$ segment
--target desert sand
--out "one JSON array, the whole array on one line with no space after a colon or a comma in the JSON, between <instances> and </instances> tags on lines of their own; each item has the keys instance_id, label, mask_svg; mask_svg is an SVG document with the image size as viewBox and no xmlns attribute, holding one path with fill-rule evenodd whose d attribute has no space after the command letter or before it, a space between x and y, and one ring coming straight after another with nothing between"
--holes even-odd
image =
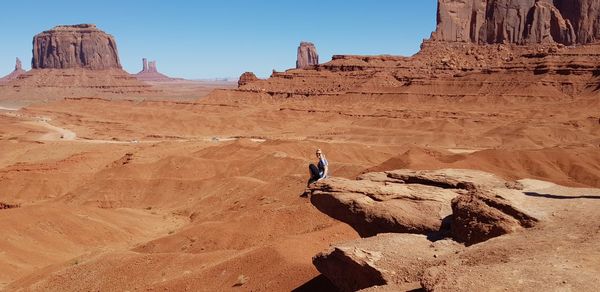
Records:
<instances>
[{"instance_id":1,"label":"desert sand","mask_svg":"<svg viewBox=\"0 0 600 292\"><path fill-rule=\"evenodd\" d=\"M310 259L330 244L359 237L353 229L322 214L299 196L304 190L307 177L306 166L312 159L314 149L320 146L332 162L331 173L337 177L353 178L363 172L409 168L415 169L462 168L485 170L509 179L532 178L575 187L600 188L599 124L589 117L597 113L593 107L570 106L560 102L544 105L543 115L553 117L540 120L538 106L500 105L503 115L492 115L487 106L442 103L381 101L373 104L369 98L341 105L333 99L277 100L247 99L234 101L208 97L194 102L73 99L31 105L16 111L1 111L1 201L21 206L1 211L4 234L3 259L0 264L3 287L9 290L23 288L38 290L127 290L166 287L177 290L185 289L210 291L231 289L241 275L248 278L243 290L292 290L319 276ZM597 216L597 200L585 200L585 208Z\"/></svg>"},{"instance_id":2,"label":"desert sand","mask_svg":"<svg viewBox=\"0 0 600 292\"><path fill-rule=\"evenodd\" d=\"M338 56L328 63L274 73L270 79L246 81L236 89L232 83L176 81L143 83L117 67L106 70L38 68L0 87L0 245L0 290L13 291L333 291L360 286L337 285L313 265L313 258L329 249L378 248L377 254L387 255L391 242L402 248L405 267L407 276L386 278L380 289L367 282L368 291L446 290L533 290L592 291L600 281L600 224L600 109L597 47L545 45L524 48L505 44L452 44L427 42L415 57L371 56ZM480 170L517 185L520 191L507 196L516 209L531 216L533 224L508 230L501 236L473 244L447 236L437 243L420 232L380 233L364 240L355 227L327 215L314 206L315 197L304 198L309 163L315 163L314 150L320 147L330 162L330 176L350 182L361 176L398 170ZM421 244L447 246L452 252L430 254L446 262L423 265L414 259L432 251ZM467 190L451 187L454 196L468 196ZM451 213L450 198L446 198L441 208ZM443 223L436 217L435 227Z\"/></svg>"}]
</instances>

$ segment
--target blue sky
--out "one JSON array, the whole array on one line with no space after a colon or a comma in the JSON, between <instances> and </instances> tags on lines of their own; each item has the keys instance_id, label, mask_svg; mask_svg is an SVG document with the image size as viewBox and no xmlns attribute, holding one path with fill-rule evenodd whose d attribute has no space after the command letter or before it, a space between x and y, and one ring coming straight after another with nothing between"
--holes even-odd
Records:
<instances>
[{"instance_id":1,"label":"blue sky","mask_svg":"<svg viewBox=\"0 0 600 292\"><path fill-rule=\"evenodd\" d=\"M437 0L306 0L299 1L281 0L165 1L150 0L144 1L132 0L80 1L55 0L51 1L3 1L0 16L0 34L2 41L0 48L0 77L12 70L15 56L22 59L26 69L30 68L32 39L35 34L59 24L93 23L116 38L122 64L125 70L134 73L140 70L142 57L157 61L158 70L168 75L193 79L227 77L237 77L245 71L254 71L258 76L267 77L273 69L281 71L295 66L296 48L301 40L314 42L319 53L321 62L329 61L334 54L378 54L411 55L417 52L423 39L428 37L435 27Z\"/></svg>"}]
</instances>

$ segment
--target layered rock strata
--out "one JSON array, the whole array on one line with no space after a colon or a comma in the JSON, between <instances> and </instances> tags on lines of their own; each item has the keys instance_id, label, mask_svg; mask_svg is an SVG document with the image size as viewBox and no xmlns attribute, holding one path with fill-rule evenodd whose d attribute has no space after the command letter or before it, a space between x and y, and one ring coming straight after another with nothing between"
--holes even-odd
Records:
<instances>
[{"instance_id":1,"label":"layered rock strata","mask_svg":"<svg viewBox=\"0 0 600 292\"><path fill-rule=\"evenodd\" d=\"M593 95L600 87L598 69L600 65L600 45L594 43L600 33L598 8L600 1L566 1L532 0L520 1L498 0L439 0L438 26L431 38L423 43L420 52L411 57L334 55L331 62L282 72L274 72L270 79L253 82L237 90L247 93L287 98L294 97L329 96L375 96L438 99L451 98L458 102L489 96L491 103L495 100L520 103L526 100L566 98Z\"/></svg>"},{"instance_id":2,"label":"layered rock strata","mask_svg":"<svg viewBox=\"0 0 600 292\"><path fill-rule=\"evenodd\" d=\"M119 59L116 42L114 37L100 30L94 24L79 24L77 25L62 25L36 35L33 39L33 50L32 69L70 69L79 68L95 70L114 69L122 69Z\"/></svg>"},{"instance_id":3,"label":"layered rock strata","mask_svg":"<svg viewBox=\"0 0 600 292\"><path fill-rule=\"evenodd\" d=\"M297 51L297 55L296 68L299 69L303 69L311 67L319 64L319 57L316 48L314 44L310 42L301 42L299 46Z\"/></svg>"}]
</instances>

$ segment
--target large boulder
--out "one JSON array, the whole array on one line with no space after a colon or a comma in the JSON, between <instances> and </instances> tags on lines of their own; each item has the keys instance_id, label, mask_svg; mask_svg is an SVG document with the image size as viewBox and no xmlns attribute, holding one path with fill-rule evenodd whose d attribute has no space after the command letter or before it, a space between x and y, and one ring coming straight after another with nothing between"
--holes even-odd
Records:
<instances>
[{"instance_id":1,"label":"large boulder","mask_svg":"<svg viewBox=\"0 0 600 292\"><path fill-rule=\"evenodd\" d=\"M381 234L373 237L335 244L328 250L313 257L314 266L342 291L354 291L378 285L411 286L420 287L419 282L424 272L427 268L442 264L447 255L460 251L464 248L459 244L450 240L442 240L431 243L424 235L402 234Z\"/></svg>"},{"instance_id":2,"label":"large boulder","mask_svg":"<svg viewBox=\"0 0 600 292\"><path fill-rule=\"evenodd\" d=\"M319 63L319 57L316 48L314 44L310 42L301 42L298 48L297 57L296 68L301 69L307 68L311 66L318 65Z\"/></svg>"},{"instance_id":3,"label":"large boulder","mask_svg":"<svg viewBox=\"0 0 600 292\"><path fill-rule=\"evenodd\" d=\"M595 42L600 36L600 1L595 0L470 0L438 0L438 8L437 27L431 38L437 41L482 43L490 44L497 43L531 44L529 43L550 43L554 42L567 45L576 44L585 44Z\"/></svg>"},{"instance_id":4,"label":"large boulder","mask_svg":"<svg viewBox=\"0 0 600 292\"><path fill-rule=\"evenodd\" d=\"M453 238L468 245L479 243L495 237L514 232L520 229L533 227L539 220L519 208L515 203L508 200L502 196L511 195L511 191L495 191L473 190L467 194L463 194L458 196L452 200L452 207L453 211L451 229ZM523 196L521 192L512 191L514 196Z\"/></svg>"},{"instance_id":5,"label":"large boulder","mask_svg":"<svg viewBox=\"0 0 600 292\"><path fill-rule=\"evenodd\" d=\"M311 203L322 212L353 227L361 236L367 237L382 233L412 233L434 235L442 235L452 213L451 202L456 196L480 189L501 190L517 189L521 187L517 182L508 182L492 174L474 170L456 169L443 169L430 171L398 170L383 172L367 173L359 176L357 180L352 180L335 177L323 180L311 185L309 189Z\"/></svg>"},{"instance_id":6,"label":"large boulder","mask_svg":"<svg viewBox=\"0 0 600 292\"><path fill-rule=\"evenodd\" d=\"M33 50L32 69L64 69L81 68L94 70L115 69L122 69L119 60L116 41L114 37L100 30L94 24L81 24L77 25L62 25L36 35L33 39Z\"/></svg>"},{"instance_id":7,"label":"large boulder","mask_svg":"<svg viewBox=\"0 0 600 292\"><path fill-rule=\"evenodd\" d=\"M425 185L411 184L406 184L393 178L384 181L385 174L381 174L383 179L377 180L371 180L364 178L360 180L352 180L340 178L331 178L317 182L310 187L310 199L312 204L322 212L353 227L362 237L367 237L382 233L408 233L429 234L440 231L444 219L451 214L450 201L458 194L454 191Z\"/></svg>"}]
</instances>

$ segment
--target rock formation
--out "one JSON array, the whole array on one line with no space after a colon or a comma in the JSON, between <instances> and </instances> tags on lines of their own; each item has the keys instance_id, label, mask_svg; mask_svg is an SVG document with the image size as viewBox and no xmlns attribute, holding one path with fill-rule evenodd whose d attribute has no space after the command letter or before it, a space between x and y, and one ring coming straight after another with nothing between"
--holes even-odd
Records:
<instances>
[{"instance_id":1,"label":"rock formation","mask_svg":"<svg viewBox=\"0 0 600 292\"><path fill-rule=\"evenodd\" d=\"M172 78L159 72L158 72L157 68L156 61L149 61L145 58L142 58L142 64L143 66L141 71L133 75L133 76L142 81L151 82L169 82L171 81L182 80L177 78Z\"/></svg>"},{"instance_id":2,"label":"rock formation","mask_svg":"<svg viewBox=\"0 0 600 292\"><path fill-rule=\"evenodd\" d=\"M0 77L0 82L7 82L15 79L19 76L25 73L26 71L22 69L22 64L19 58L16 58L16 62L14 70L9 74L1 78Z\"/></svg>"},{"instance_id":3,"label":"rock formation","mask_svg":"<svg viewBox=\"0 0 600 292\"><path fill-rule=\"evenodd\" d=\"M577 43L582 44L597 42L600 38L600 1L596 0L554 0L555 5L564 17L569 20L574 29Z\"/></svg>"},{"instance_id":4,"label":"rock formation","mask_svg":"<svg viewBox=\"0 0 600 292\"><path fill-rule=\"evenodd\" d=\"M7 98L32 99L41 98L59 98L103 95L119 97L123 95L134 96L146 96L156 94L159 90L151 89L149 85L145 84L121 69L115 39L110 35L98 29L92 24L80 24L78 25L62 25L36 35L33 39L33 47L32 70L23 73L17 78L3 84L1 95Z\"/></svg>"},{"instance_id":5,"label":"rock formation","mask_svg":"<svg viewBox=\"0 0 600 292\"><path fill-rule=\"evenodd\" d=\"M94 70L113 69L121 69L118 54L116 42L112 36L98 29L92 24L81 24L77 25L67 25L57 26L50 30L42 32L33 38L33 50L32 69L66 69L81 68Z\"/></svg>"},{"instance_id":6,"label":"rock formation","mask_svg":"<svg viewBox=\"0 0 600 292\"><path fill-rule=\"evenodd\" d=\"M378 180L363 179L356 181L337 178L333 178L319 182L312 187L311 203L321 211L334 218L349 224L363 237L367 237L386 232L428 234L440 230L444 218L451 214L450 201L458 194L448 190L442 190L426 185L408 185L401 181L391 177L390 174L380 174L382 179Z\"/></svg>"},{"instance_id":7,"label":"rock formation","mask_svg":"<svg viewBox=\"0 0 600 292\"><path fill-rule=\"evenodd\" d=\"M373 237L335 244L328 250L313 257L313 262L316 268L336 285L342 291L355 291L377 285L385 285L391 283L417 283L416 287L396 291L404 291L415 290L420 287L418 283L424 272L427 268L440 265L446 256L464 249L461 245L450 240L442 240L432 243L423 235L385 233ZM413 252L405 252L409 250Z\"/></svg>"},{"instance_id":8,"label":"rock formation","mask_svg":"<svg viewBox=\"0 0 600 292\"><path fill-rule=\"evenodd\" d=\"M298 48L296 66L297 69L302 69L319 64L319 57L316 48L314 44L309 42L301 42Z\"/></svg>"},{"instance_id":9,"label":"rock formation","mask_svg":"<svg viewBox=\"0 0 600 292\"><path fill-rule=\"evenodd\" d=\"M600 36L600 1L594 0L472 0L465 1L452 0L438 0L437 30L432 34L432 40L438 41L484 43L508 43L521 44L554 42L567 45L576 44L586 44L596 41Z\"/></svg>"},{"instance_id":10,"label":"rock formation","mask_svg":"<svg viewBox=\"0 0 600 292\"><path fill-rule=\"evenodd\" d=\"M310 186L310 202L321 211L352 226L364 239L335 244L328 250L313 257L313 264L342 291L354 291L378 285L389 285L404 290L421 288L421 282L429 269L444 266L449 259L468 251L471 245L484 243L491 238L513 233L535 226L544 213L530 202L525 202L524 186L520 182L506 181L492 174L479 171L460 169L444 169L432 171L397 170L362 174L356 181L329 177Z\"/></svg>"},{"instance_id":11,"label":"rock formation","mask_svg":"<svg viewBox=\"0 0 600 292\"><path fill-rule=\"evenodd\" d=\"M238 87L241 87L249 83L254 81L259 80L253 72L244 72L240 77L238 81Z\"/></svg>"},{"instance_id":12,"label":"rock formation","mask_svg":"<svg viewBox=\"0 0 600 292\"><path fill-rule=\"evenodd\" d=\"M22 63L21 61L17 56L15 66L15 70L13 71L25 71L22 68Z\"/></svg>"},{"instance_id":13,"label":"rock formation","mask_svg":"<svg viewBox=\"0 0 600 292\"><path fill-rule=\"evenodd\" d=\"M477 190L473 190L467 194L463 194L458 196L452 200L453 217L452 228L452 235L458 241L463 242L469 245L485 241L491 238L516 231L517 229L533 227L539 221L519 209L514 202L507 201L497 193Z\"/></svg>"}]
</instances>

